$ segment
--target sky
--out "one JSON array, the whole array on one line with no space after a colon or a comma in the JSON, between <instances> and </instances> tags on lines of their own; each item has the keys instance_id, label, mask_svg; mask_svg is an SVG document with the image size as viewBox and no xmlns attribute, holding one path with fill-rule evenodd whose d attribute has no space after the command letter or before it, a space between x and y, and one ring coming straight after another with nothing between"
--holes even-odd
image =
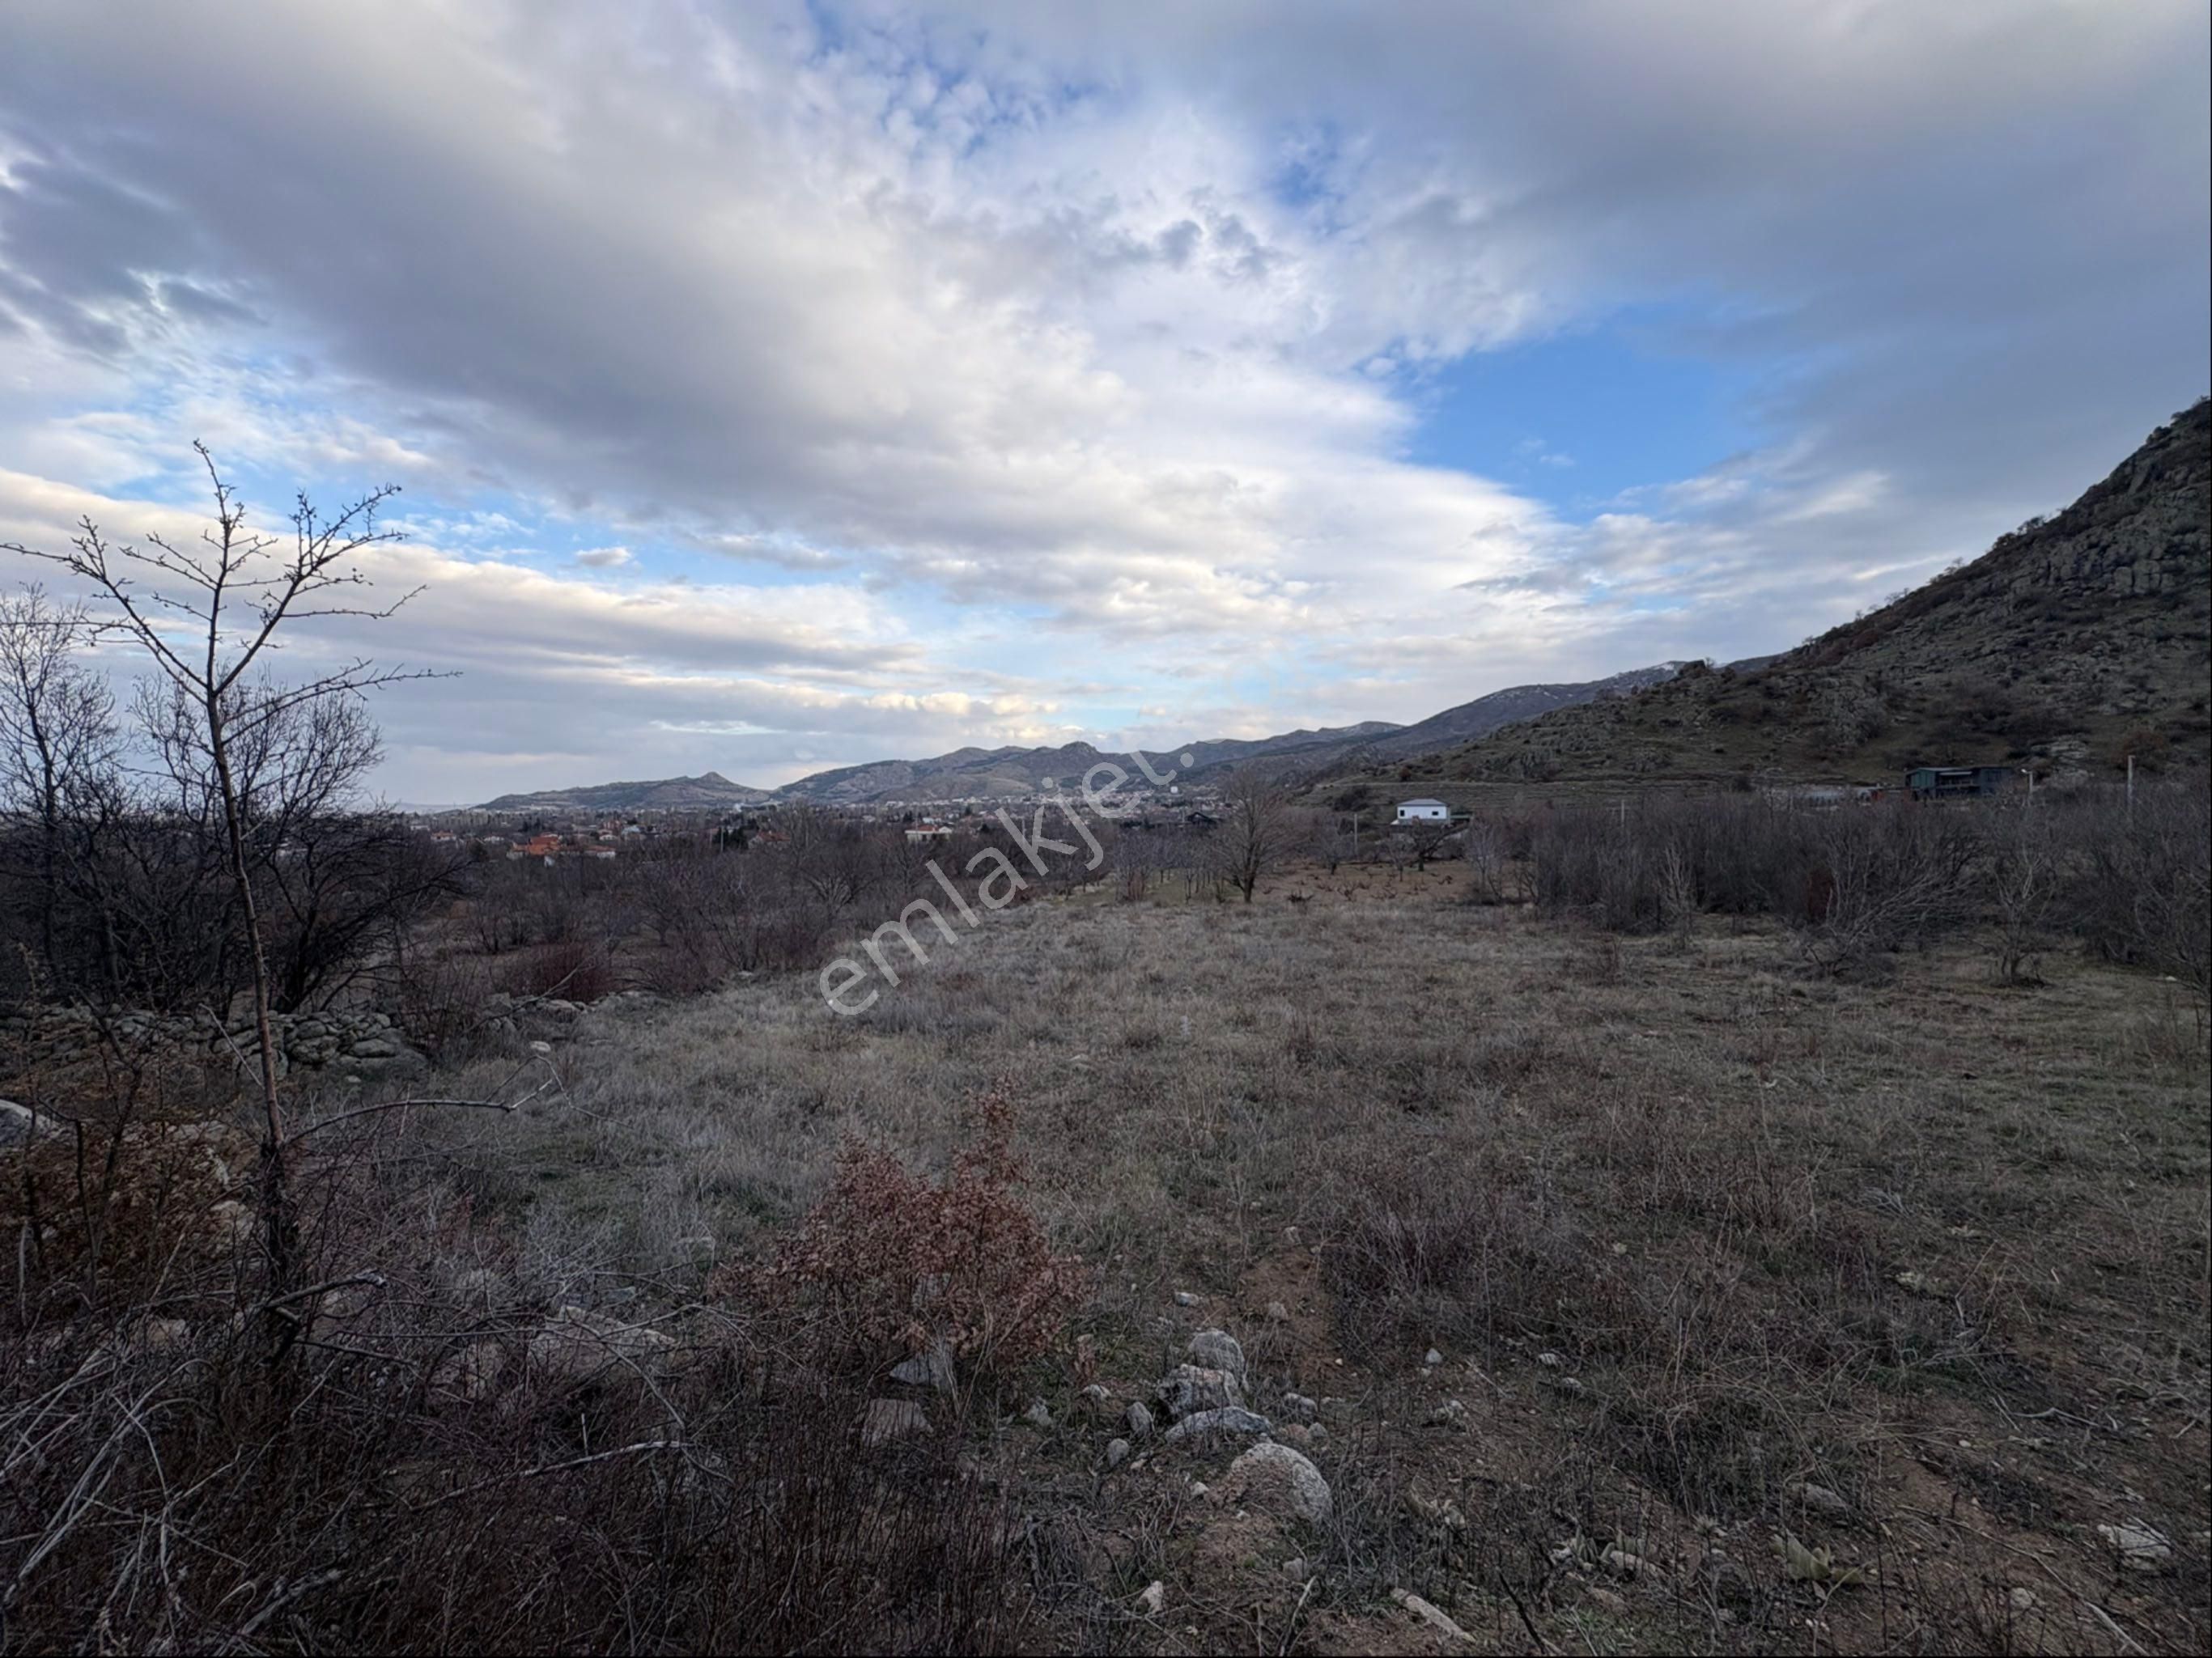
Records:
<instances>
[{"instance_id":1,"label":"sky","mask_svg":"<svg viewBox=\"0 0 2212 1658\"><path fill-rule=\"evenodd\" d=\"M146 7L88 0L11 0L0 12L0 540L58 547L81 515L118 538L194 533L205 515L197 438L276 529L302 489L323 506L399 485L366 571L387 594L423 590L390 620L301 629L280 665L295 677L353 653L457 673L379 694L388 798L458 804L520 789L708 771L768 787L825 767L963 746L1091 741L1109 749L1426 714L1507 685L1786 648L2067 502L2209 386L2212 47L2203 1L1455 4L596 4L488 0ZM65 581L2 555L0 580Z\"/></svg>"}]
</instances>

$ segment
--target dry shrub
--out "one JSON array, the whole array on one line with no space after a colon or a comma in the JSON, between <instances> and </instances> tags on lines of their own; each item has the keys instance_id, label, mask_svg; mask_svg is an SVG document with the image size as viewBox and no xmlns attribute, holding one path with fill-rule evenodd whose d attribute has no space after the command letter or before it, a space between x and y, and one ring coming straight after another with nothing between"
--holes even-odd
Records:
<instances>
[{"instance_id":1,"label":"dry shrub","mask_svg":"<svg viewBox=\"0 0 2212 1658\"><path fill-rule=\"evenodd\" d=\"M121 1129L79 1127L43 1137L15 1157L0 1188L0 1231L20 1244L17 1286L23 1296L64 1304L98 1305L165 1285L173 1293L211 1264L226 1261L251 1229L257 1153L251 1138L222 1121L165 1118Z\"/></svg>"},{"instance_id":2,"label":"dry shrub","mask_svg":"<svg viewBox=\"0 0 2212 1658\"><path fill-rule=\"evenodd\" d=\"M596 944L580 939L562 939L519 955L506 964L501 976L503 988L516 996L541 996L580 1002L595 1001L611 993L616 987L614 975L605 950Z\"/></svg>"},{"instance_id":3,"label":"dry shrub","mask_svg":"<svg viewBox=\"0 0 2212 1658\"><path fill-rule=\"evenodd\" d=\"M1084 1295L1087 1278L1079 1258L1054 1254L1040 1222L1014 1189L1023 1172L1011 1145L1013 1109L1003 1094L993 1093L980 1101L981 1134L939 1181L915 1174L889 1152L849 1139L841 1150L830 1189L799 1225L761 1281L773 1304L805 1312L833 1344L876 1363L942 1344L980 1371L1006 1370L1037 1357L1054 1343Z\"/></svg>"},{"instance_id":4,"label":"dry shrub","mask_svg":"<svg viewBox=\"0 0 2212 1658\"><path fill-rule=\"evenodd\" d=\"M6 1355L11 1380L0 1400L0 1582L9 1586L9 1649L141 1651L294 1650L940 1652L1038 1649L1027 1576L1014 1551L1024 1529L1007 1494L957 1477L951 1441L906 1446L892 1455L848 1452L863 1400L842 1388L764 1392L732 1358L711 1358L648 1388L625 1376L577 1390L513 1381L495 1404L427 1400L404 1364L326 1349L313 1357L313 1388L272 1396L257 1342L213 1322L183 1339L87 1330ZM416 1315L382 1305L377 1335L403 1344Z\"/></svg>"},{"instance_id":5,"label":"dry shrub","mask_svg":"<svg viewBox=\"0 0 2212 1658\"><path fill-rule=\"evenodd\" d=\"M1322 1268L1343 1339L1358 1348L1391 1339L1416 1348L1438 1341L1494 1349L1504 1341L1536 1340L1572 1353L1613 1350L1638 1340L1638 1316L1623 1276L1589 1242L1574 1216L1553 1193L1480 1164L1449 1182L1378 1168L1352 1181L1322 1252Z\"/></svg>"},{"instance_id":6,"label":"dry shrub","mask_svg":"<svg viewBox=\"0 0 2212 1658\"><path fill-rule=\"evenodd\" d=\"M627 1302L600 1326L661 1333L597 1372L534 1359L544 1333L577 1317L520 1275L514 1242L422 1169L398 1119L372 1115L302 1167L303 1273L327 1292L289 1298L300 1333L279 1362L263 1337L252 1251L180 1295L174 1269L126 1294L113 1275L102 1303L9 1301L0 1331L0 1645L8 1650L986 1651L1039 1649L1018 1487L961 1478L958 1439L940 1436L871 1450L856 1444L866 1388L817 1374L795 1388L775 1357L793 1344L769 1309L661 1313ZM189 1206L159 1209L145 1254L173 1264L192 1236ZM586 1284L608 1276L592 1262L570 1263Z\"/></svg>"},{"instance_id":7,"label":"dry shrub","mask_svg":"<svg viewBox=\"0 0 2212 1658\"><path fill-rule=\"evenodd\" d=\"M413 959L395 979L398 1023L415 1043L441 1062L449 1062L468 1054L487 1028L495 981L488 962L475 957L441 956Z\"/></svg>"},{"instance_id":8,"label":"dry shrub","mask_svg":"<svg viewBox=\"0 0 2212 1658\"><path fill-rule=\"evenodd\" d=\"M256 1196L257 1144L228 1118L219 1070L179 1054L150 1056L118 1047L61 1074L21 1073L9 1084L35 1118L24 1142L0 1159L0 1233L14 1245L15 1278L9 1311L27 1323L52 1314L112 1306L158 1291L173 1297L228 1260L247 1226Z\"/></svg>"},{"instance_id":9,"label":"dry shrub","mask_svg":"<svg viewBox=\"0 0 2212 1658\"><path fill-rule=\"evenodd\" d=\"M2070 905L2074 924L2094 951L2110 961L2141 964L2173 977L2193 991L2201 1006L2212 993L2212 804L2199 777L2159 787L2139 786L2133 805L2103 813L2091 831L2078 834L2084 855Z\"/></svg>"}]
</instances>

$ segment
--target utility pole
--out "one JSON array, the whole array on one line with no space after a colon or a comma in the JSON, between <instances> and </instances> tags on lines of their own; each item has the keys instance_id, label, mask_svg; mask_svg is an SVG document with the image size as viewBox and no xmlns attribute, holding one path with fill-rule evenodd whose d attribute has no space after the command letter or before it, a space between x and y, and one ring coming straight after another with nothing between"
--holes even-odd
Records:
<instances>
[{"instance_id":1,"label":"utility pole","mask_svg":"<svg viewBox=\"0 0 2212 1658\"><path fill-rule=\"evenodd\" d=\"M2135 774L2136 764L2134 753L2131 749L2126 757L2126 807L2128 814L2131 817L2135 800Z\"/></svg>"}]
</instances>

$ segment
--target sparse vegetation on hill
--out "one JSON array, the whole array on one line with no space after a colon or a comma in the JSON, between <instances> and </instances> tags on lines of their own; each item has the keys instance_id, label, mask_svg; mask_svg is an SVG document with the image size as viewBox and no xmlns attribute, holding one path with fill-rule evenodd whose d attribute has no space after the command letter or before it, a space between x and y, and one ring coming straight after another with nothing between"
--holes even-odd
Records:
<instances>
[{"instance_id":1,"label":"sparse vegetation on hill","mask_svg":"<svg viewBox=\"0 0 2212 1658\"><path fill-rule=\"evenodd\" d=\"M504 795L484 804L483 811L514 814L569 812L582 813L615 813L647 811L691 811L731 810L769 799L769 792L732 782L719 773L710 771L697 776L638 782L618 782Z\"/></svg>"},{"instance_id":2,"label":"sparse vegetation on hill","mask_svg":"<svg viewBox=\"0 0 2212 1658\"><path fill-rule=\"evenodd\" d=\"M2201 402L2163 428L2069 508L2001 537L1984 556L1757 667L1717 671L1698 665L1632 697L1596 701L1519 725L1413 767L1413 775L1492 782L1717 780L1735 774L1897 782L1911 765L2013 762L2057 772L2109 775L2133 753L2140 768L2205 762L2212 726L2207 682L2212 682L2212 403Z\"/></svg>"}]
</instances>

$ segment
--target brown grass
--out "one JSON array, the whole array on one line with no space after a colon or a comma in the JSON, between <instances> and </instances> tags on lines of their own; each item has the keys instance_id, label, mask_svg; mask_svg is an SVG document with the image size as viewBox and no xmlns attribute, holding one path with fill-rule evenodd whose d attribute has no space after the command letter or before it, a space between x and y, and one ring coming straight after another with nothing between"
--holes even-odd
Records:
<instances>
[{"instance_id":1,"label":"brown grass","mask_svg":"<svg viewBox=\"0 0 2212 1658\"><path fill-rule=\"evenodd\" d=\"M497 1228L504 1295L536 1307L622 1289L681 1321L716 1270L773 1259L786 1230L830 1189L838 1145L856 1134L921 1172L951 1172L968 1137L967 1103L996 1084L1018 1102L1027 1187L1052 1243L1097 1268L1097 1294L1074 1315L1085 1360L1036 1359L1014 1380L1051 1407L1052 1428L971 1418L963 1450L1019 1512L1021 1587L1054 1645L1139 1649L1444 1650L1389 1594L1419 1593L1495 1650L2197 1650L2212 1637L2207 1571L2208 1147L2202 1017L2181 987L2061 950L2033 989L1994 986L1978 936L1943 937L1867 983L1806 978L1783 933L1754 919L1621 938L1463 900L1464 870L1286 872L1247 907L1080 895L995 916L854 1020L829 1014L807 980L769 979L659 1009L610 1002L578 1019L557 1059L566 1087L508 1117L471 1113L407 1127L406 1166L468 1196L471 1229ZM1103 1469L1120 1414L1210 1324L1244 1340L1255 1406L1287 1423L1291 1392L1323 1401L1310 1452L1336 1490L1336 1515L1321 1532L1224 1509L1206 1496L1237 1447L1185 1441ZM2143 1523L2172 1540L2170 1571L2123 1572L2096 1527ZM1791 1578L1771 1542L1784 1534L1873 1575L1849 1587ZM487 1088L511 1061L492 1056L441 1087ZM1158 1619L1133 1598L1154 1578L1168 1586ZM1078 1394L1094 1373L1113 1396L1103 1414ZM1844 1504L1808 1506L1807 1481Z\"/></svg>"}]
</instances>

